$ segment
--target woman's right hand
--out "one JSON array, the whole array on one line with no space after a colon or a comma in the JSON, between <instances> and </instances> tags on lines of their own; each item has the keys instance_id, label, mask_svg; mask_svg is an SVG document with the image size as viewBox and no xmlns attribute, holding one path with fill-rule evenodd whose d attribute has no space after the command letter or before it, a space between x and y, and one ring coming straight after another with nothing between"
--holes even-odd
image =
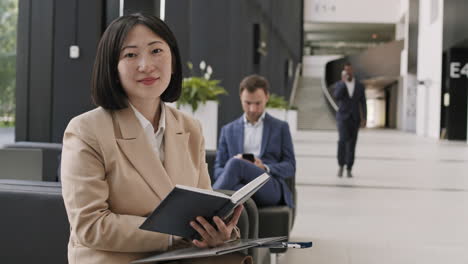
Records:
<instances>
[{"instance_id":1,"label":"woman's right hand","mask_svg":"<svg viewBox=\"0 0 468 264\"><path fill-rule=\"evenodd\" d=\"M212 225L202 217L200 216L195 219L198 221L191 221L190 224L200 235L202 238L202 240L193 240L192 243L196 246L200 248L204 248L220 246L225 242L231 239L232 235L237 224L243 209L243 205L238 205L235 209L233 213L233 217L226 224L223 220L217 216L213 217L213 222L215 223L216 227Z\"/></svg>"}]
</instances>

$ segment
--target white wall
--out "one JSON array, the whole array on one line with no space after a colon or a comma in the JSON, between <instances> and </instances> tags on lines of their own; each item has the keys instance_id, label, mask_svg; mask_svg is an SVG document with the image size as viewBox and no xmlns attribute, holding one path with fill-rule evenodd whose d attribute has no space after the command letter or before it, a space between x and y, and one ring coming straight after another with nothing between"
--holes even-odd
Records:
<instances>
[{"instance_id":1,"label":"white wall","mask_svg":"<svg viewBox=\"0 0 468 264\"><path fill-rule=\"evenodd\" d=\"M303 59L303 75L309 77L319 78L323 78L325 74L325 66L327 62L338 59L344 57L341 55L317 55L315 56L304 56Z\"/></svg>"},{"instance_id":2,"label":"white wall","mask_svg":"<svg viewBox=\"0 0 468 264\"><path fill-rule=\"evenodd\" d=\"M436 138L440 138L440 111L442 69L443 31L443 0L437 0L438 8L436 19L431 21L431 1L420 1L419 18L418 61L418 70L417 79L426 81L427 85L418 85L417 94L416 134Z\"/></svg>"},{"instance_id":3,"label":"white wall","mask_svg":"<svg viewBox=\"0 0 468 264\"><path fill-rule=\"evenodd\" d=\"M400 0L400 6L399 15L400 19L397 25L396 39L403 39L404 43L403 49L400 55L400 76L397 95L398 96L397 103L397 128L401 130L408 131L411 126L408 122L408 82L408 53L409 21L408 17L409 9L409 4L408 0Z\"/></svg>"},{"instance_id":4,"label":"white wall","mask_svg":"<svg viewBox=\"0 0 468 264\"><path fill-rule=\"evenodd\" d=\"M401 0L304 0L304 20L312 22L332 22L355 23L395 23L399 20L400 14L400 4Z\"/></svg>"},{"instance_id":5,"label":"white wall","mask_svg":"<svg viewBox=\"0 0 468 264\"><path fill-rule=\"evenodd\" d=\"M409 6L409 0L400 0L399 6L398 17L400 18L404 16L408 12Z\"/></svg>"}]
</instances>

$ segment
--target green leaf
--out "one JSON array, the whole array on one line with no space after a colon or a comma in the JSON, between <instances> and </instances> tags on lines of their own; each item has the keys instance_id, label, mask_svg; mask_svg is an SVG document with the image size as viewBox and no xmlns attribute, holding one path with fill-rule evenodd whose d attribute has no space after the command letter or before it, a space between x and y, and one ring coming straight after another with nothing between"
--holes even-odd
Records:
<instances>
[{"instance_id":1,"label":"green leaf","mask_svg":"<svg viewBox=\"0 0 468 264\"><path fill-rule=\"evenodd\" d=\"M0 124L1 126L14 124L15 106L16 74L16 39L18 10L18 0L1 0L0 3Z\"/></svg>"},{"instance_id":2,"label":"green leaf","mask_svg":"<svg viewBox=\"0 0 468 264\"><path fill-rule=\"evenodd\" d=\"M192 111L195 112L201 104L205 103L209 100L218 100L219 95L228 94L226 90L222 86L218 85L222 82L219 80L209 79L209 80L202 77L192 76L184 79L182 85L182 92L180 97L177 102L177 106L184 105L189 105L192 107ZM188 65L190 64L189 68L194 66L189 62L187 64Z\"/></svg>"},{"instance_id":3,"label":"green leaf","mask_svg":"<svg viewBox=\"0 0 468 264\"><path fill-rule=\"evenodd\" d=\"M270 93L269 99L267 103L266 107L270 108L287 109L288 109L288 104L284 97L272 93L271 95Z\"/></svg>"}]
</instances>

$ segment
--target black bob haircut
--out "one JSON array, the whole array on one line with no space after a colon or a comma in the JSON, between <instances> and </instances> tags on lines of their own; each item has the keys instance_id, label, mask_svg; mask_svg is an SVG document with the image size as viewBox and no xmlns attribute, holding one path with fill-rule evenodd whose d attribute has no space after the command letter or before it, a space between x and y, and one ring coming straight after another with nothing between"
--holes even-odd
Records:
<instances>
[{"instance_id":1,"label":"black bob haircut","mask_svg":"<svg viewBox=\"0 0 468 264\"><path fill-rule=\"evenodd\" d=\"M92 74L92 97L94 104L109 110L116 110L128 107L128 98L119 80L118 67L121 49L124 41L126 37L133 27L137 25L143 25L147 27L164 40L170 48L172 57L172 63L173 73L169 84L167 88L161 95L161 100L165 102L174 102L180 97L182 86L182 71L180 55L177 43L174 35L167 25L161 20L154 16L146 14L138 13L119 17L112 22L104 32L98 45L95 61Z\"/></svg>"}]
</instances>

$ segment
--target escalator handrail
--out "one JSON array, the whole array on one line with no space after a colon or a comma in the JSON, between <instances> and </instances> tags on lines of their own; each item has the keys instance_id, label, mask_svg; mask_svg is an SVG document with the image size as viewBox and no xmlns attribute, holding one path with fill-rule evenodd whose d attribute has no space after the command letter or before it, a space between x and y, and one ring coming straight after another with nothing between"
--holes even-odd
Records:
<instances>
[{"instance_id":1,"label":"escalator handrail","mask_svg":"<svg viewBox=\"0 0 468 264\"><path fill-rule=\"evenodd\" d=\"M302 64L303 63L299 62L296 67L293 83L291 92L289 100L289 107L291 107L292 106L295 99L295 97L299 80L300 71L301 71Z\"/></svg>"},{"instance_id":2,"label":"escalator handrail","mask_svg":"<svg viewBox=\"0 0 468 264\"><path fill-rule=\"evenodd\" d=\"M321 79L321 84L322 90L325 96L325 97L329 103L335 111L335 112L338 111L338 107L336 103L330 93L326 84L326 71L324 71L324 74Z\"/></svg>"}]
</instances>

